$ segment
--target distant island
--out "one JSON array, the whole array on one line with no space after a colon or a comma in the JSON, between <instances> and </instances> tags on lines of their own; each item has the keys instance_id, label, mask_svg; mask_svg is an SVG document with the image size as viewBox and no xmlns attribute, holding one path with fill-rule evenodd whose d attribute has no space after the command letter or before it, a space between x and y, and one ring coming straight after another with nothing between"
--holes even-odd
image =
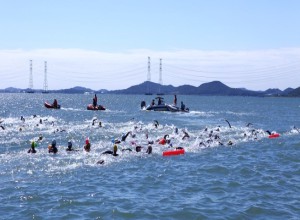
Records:
<instances>
[{"instance_id":1,"label":"distant island","mask_svg":"<svg viewBox=\"0 0 300 220\"><path fill-rule=\"evenodd\" d=\"M189 85L184 85L176 87L169 85L163 85L149 81L142 82L143 83L129 87L129 88L121 90L111 90L111 91L103 89L99 90L94 90L87 88L78 86L73 88L56 90L50 90L46 92L50 93L85 94L101 93L102 94L145 94L143 95L151 94L155 95L159 94L170 95L176 94L181 95L204 95L211 96L209 95L218 96L247 96L270 97L300 97L300 87L295 89L291 88L288 88L284 90L276 89L268 89L264 91L254 91L243 88L232 88L226 85L219 81L213 81L208 83L204 83L197 87ZM33 92L29 89L21 89L11 87L4 89L0 89L0 93L20 93ZM42 93L44 90L32 90L36 93Z\"/></svg>"}]
</instances>

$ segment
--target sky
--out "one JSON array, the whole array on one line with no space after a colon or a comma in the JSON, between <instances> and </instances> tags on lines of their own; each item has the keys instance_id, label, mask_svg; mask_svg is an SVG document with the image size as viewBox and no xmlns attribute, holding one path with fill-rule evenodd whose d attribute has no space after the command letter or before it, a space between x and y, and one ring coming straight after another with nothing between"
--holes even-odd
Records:
<instances>
[{"instance_id":1,"label":"sky","mask_svg":"<svg viewBox=\"0 0 300 220\"><path fill-rule=\"evenodd\" d=\"M269 88L285 89L289 87L296 88L300 86L300 1L296 0L153 0L38 0L16 0L12 1L0 0L0 90L9 87L28 88L30 79L30 59L32 63L33 89L43 89L45 78L45 61L47 61L47 77L48 89L60 89L81 86L97 90L102 89L124 89L148 80L148 57L150 57L150 81L175 86L190 84L196 86L217 80L233 88L245 88L253 90L265 90ZM160 70L160 59L162 59L162 65ZM160 71L162 76L160 81Z\"/></svg>"}]
</instances>

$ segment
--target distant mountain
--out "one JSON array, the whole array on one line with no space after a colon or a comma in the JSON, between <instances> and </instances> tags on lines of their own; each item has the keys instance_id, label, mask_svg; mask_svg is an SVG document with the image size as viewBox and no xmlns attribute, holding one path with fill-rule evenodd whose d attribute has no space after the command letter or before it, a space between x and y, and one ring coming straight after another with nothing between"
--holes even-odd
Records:
<instances>
[{"instance_id":1,"label":"distant mountain","mask_svg":"<svg viewBox=\"0 0 300 220\"><path fill-rule=\"evenodd\" d=\"M93 90L88 88L78 86L71 88L67 89L55 90L49 91L52 93L60 93L75 94L85 94L83 93L88 92L92 93L95 91Z\"/></svg>"},{"instance_id":2,"label":"distant mountain","mask_svg":"<svg viewBox=\"0 0 300 220\"><path fill-rule=\"evenodd\" d=\"M129 87L129 88L121 90L115 90L109 91L104 89L98 90L94 90L87 88L78 86L71 88L67 89L55 90L49 90L49 93L64 93L73 94L96 93L125 94L143 94L150 93L154 95L159 94L171 94L194 95L203 95L226 96L279 96L300 97L300 87L296 89L288 88L283 91L279 89L269 89L265 91L256 91L248 90L244 88L232 88L226 85L219 81L215 81L207 83L202 84L197 87L189 85L184 85L176 87L169 85L163 85L149 81L142 82L143 83ZM5 89L0 90L0 92L12 93L25 92L31 91L28 89L21 89L10 87ZM40 93L44 90L33 90L37 93Z\"/></svg>"},{"instance_id":3,"label":"distant mountain","mask_svg":"<svg viewBox=\"0 0 300 220\"><path fill-rule=\"evenodd\" d=\"M286 96L293 97L300 97L300 87L297 88L289 92Z\"/></svg>"},{"instance_id":4,"label":"distant mountain","mask_svg":"<svg viewBox=\"0 0 300 220\"><path fill-rule=\"evenodd\" d=\"M222 83L218 81L214 81L209 83L205 83L197 87L189 85L185 85L176 87L170 85L166 86L151 82L147 81L141 84L129 87L128 89L111 91L108 93L123 94L144 94L149 91L151 93L155 94L159 92L166 94L176 94L199 95L229 95L236 96L240 95L245 96L259 96L264 95L260 92L258 92L242 89L237 89L231 88Z\"/></svg>"},{"instance_id":5,"label":"distant mountain","mask_svg":"<svg viewBox=\"0 0 300 220\"><path fill-rule=\"evenodd\" d=\"M22 89L11 87L7 87L9 88L4 89L4 92L11 93L18 93L22 91Z\"/></svg>"},{"instance_id":6,"label":"distant mountain","mask_svg":"<svg viewBox=\"0 0 300 220\"><path fill-rule=\"evenodd\" d=\"M296 89L290 88L288 88L283 91L283 95L286 95L290 93Z\"/></svg>"}]
</instances>

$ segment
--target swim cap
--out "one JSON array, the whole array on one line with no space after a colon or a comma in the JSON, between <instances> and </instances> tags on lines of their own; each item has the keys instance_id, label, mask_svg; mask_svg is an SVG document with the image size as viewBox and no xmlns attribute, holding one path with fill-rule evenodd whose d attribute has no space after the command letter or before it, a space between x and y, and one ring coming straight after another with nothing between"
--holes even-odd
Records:
<instances>
[{"instance_id":1,"label":"swim cap","mask_svg":"<svg viewBox=\"0 0 300 220\"><path fill-rule=\"evenodd\" d=\"M33 140L31 143L31 147L35 147L35 142Z\"/></svg>"},{"instance_id":2,"label":"swim cap","mask_svg":"<svg viewBox=\"0 0 300 220\"><path fill-rule=\"evenodd\" d=\"M88 144L89 144L89 139L87 137L85 143Z\"/></svg>"},{"instance_id":3,"label":"swim cap","mask_svg":"<svg viewBox=\"0 0 300 220\"><path fill-rule=\"evenodd\" d=\"M114 145L114 151L117 151L118 149L117 145Z\"/></svg>"}]
</instances>

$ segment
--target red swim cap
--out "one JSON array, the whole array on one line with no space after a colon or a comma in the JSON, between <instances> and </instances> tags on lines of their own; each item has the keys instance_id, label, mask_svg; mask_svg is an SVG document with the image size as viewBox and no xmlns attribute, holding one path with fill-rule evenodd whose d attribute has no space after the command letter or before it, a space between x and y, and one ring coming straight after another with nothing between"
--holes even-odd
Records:
<instances>
[{"instance_id":1,"label":"red swim cap","mask_svg":"<svg viewBox=\"0 0 300 220\"><path fill-rule=\"evenodd\" d=\"M89 139L87 138L86 140L86 144L88 144L89 143Z\"/></svg>"}]
</instances>

